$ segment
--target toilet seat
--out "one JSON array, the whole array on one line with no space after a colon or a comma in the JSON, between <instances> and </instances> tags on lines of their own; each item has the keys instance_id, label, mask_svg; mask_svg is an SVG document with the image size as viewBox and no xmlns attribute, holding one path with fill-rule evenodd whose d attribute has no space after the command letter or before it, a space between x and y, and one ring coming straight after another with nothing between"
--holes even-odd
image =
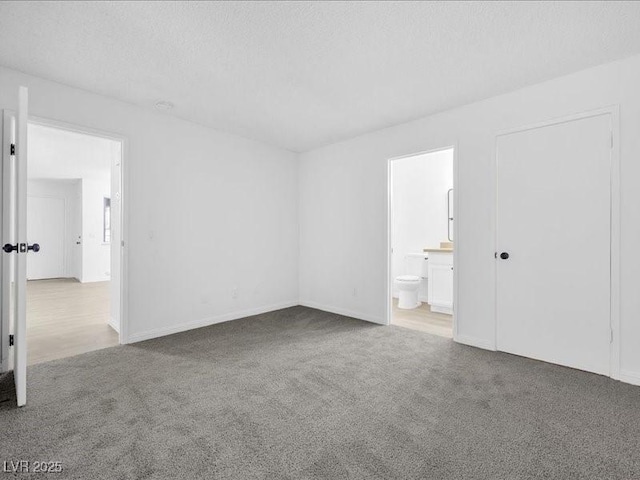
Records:
<instances>
[{"instance_id":1,"label":"toilet seat","mask_svg":"<svg viewBox=\"0 0 640 480\"><path fill-rule=\"evenodd\" d=\"M420 277L412 275L401 275L396 278L396 281L403 283L420 283Z\"/></svg>"}]
</instances>

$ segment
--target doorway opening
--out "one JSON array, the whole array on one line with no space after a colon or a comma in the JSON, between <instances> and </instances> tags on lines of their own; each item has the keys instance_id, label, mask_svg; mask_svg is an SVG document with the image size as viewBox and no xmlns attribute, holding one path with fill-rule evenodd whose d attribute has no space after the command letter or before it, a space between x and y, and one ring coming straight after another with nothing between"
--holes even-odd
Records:
<instances>
[{"instance_id":1,"label":"doorway opening","mask_svg":"<svg viewBox=\"0 0 640 480\"><path fill-rule=\"evenodd\" d=\"M121 344L121 276L122 204L121 191L123 143L120 139L89 133L46 121L34 121L30 118L28 124L27 233L28 243L41 246L38 252L27 256L26 332L28 364L35 364Z\"/></svg>"},{"instance_id":2,"label":"doorway opening","mask_svg":"<svg viewBox=\"0 0 640 480\"><path fill-rule=\"evenodd\" d=\"M441 149L402 157L389 160L389 198L388 227L389 231L388 286L388 323L394 325L445 337L452 338L454 330L454 157L455 152L453 146Z\"/></svg>"}]
</instances>

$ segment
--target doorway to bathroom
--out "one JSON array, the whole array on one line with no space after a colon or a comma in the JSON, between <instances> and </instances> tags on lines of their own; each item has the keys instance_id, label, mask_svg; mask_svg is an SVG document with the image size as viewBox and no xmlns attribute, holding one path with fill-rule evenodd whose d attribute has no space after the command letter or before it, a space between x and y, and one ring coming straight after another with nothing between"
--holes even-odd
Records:
<instances>
[{"instance_id":1,"label":"doorway to bathroom","mask_svg":"<svg viewBox=\"0 0 640 480\"><path fill-rule=\"evenodd\" d=\"M388 264L388 324L445 337L452 338L454 330L454 289L455 281L454 258L454 224L455 220L454 199L454 146L400 157L389 160L388 173L389 208L388 213L389 251Z\"/></svg>"}]
</instances>

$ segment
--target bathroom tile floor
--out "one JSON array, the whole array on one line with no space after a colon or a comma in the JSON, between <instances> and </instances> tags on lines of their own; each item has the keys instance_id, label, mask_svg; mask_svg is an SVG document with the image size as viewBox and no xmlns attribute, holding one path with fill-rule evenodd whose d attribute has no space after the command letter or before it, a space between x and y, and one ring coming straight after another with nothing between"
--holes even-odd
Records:
<instances>
[{"instance_id":1,"label":"bathroom tile floor","mask_svg":"<svg viewBox=\"0 0 640 480\"><path fill-rule=\"evenodd\" d=\"M452 315L431 312L429 305L423 302L419 308L408 310L397 308L398 299L393 299L392 319L391 324L397 326L420 331L448 338L452 338L452 332L453 328L452 321Z\"/></svg>"}]
</instances>

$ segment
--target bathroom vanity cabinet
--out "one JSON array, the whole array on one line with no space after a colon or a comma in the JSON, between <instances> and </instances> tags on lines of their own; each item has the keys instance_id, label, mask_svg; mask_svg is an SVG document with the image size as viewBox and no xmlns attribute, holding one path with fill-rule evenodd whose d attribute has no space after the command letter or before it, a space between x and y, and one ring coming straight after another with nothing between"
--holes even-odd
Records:
<instances>
[{"instance_id":1,"label":"bathroom vanity cabinet","mask_svg":"<svg viewBox=\"0 0 640 480\"><path fill-rule=\"evenodd\" d=\"M449 314L453 314L453 253L452 249L424 249L429 253L428 264L428 302L433 312Z\"/></svg>"}]
</instances>

